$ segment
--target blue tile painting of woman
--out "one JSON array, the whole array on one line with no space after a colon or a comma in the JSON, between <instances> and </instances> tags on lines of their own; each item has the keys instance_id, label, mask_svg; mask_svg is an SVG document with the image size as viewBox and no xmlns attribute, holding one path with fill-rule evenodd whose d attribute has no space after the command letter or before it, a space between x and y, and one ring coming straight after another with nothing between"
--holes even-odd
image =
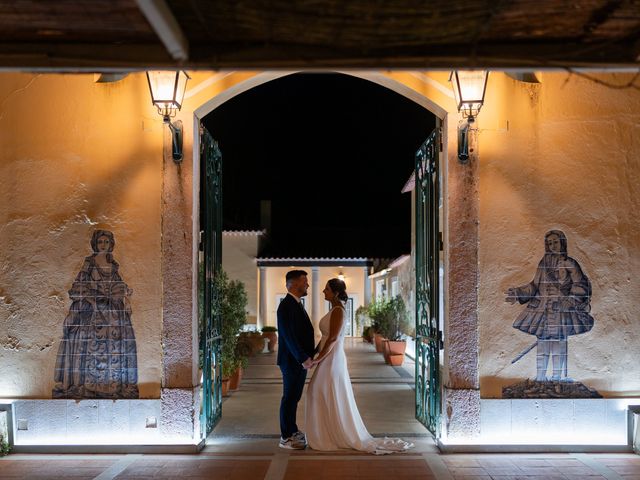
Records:
<instances>
[{"instance_id":1,"label":"blue tile painting of woman","mask_svg":"<svg viewBox=\"0 0 640 480\"><path fill-rule=\"evenodd\" d=\"M69 291L71 305L63 325L63 335L57 355L54 378L56 383L52 393L53 398L90 399L130 399L139 397L137 381L137 352L135 336L131 321L131 309L129 298L133 293L120 276L119 265L113 257L115 242L113 233L106 230L95 230L91 240L92 254L86 258Z\"/></svg>"}]
</instances>

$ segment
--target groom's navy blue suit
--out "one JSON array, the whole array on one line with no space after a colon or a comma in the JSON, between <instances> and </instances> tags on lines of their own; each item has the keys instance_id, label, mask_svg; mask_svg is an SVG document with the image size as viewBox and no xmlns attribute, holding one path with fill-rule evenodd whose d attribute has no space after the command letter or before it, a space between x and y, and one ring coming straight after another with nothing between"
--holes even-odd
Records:
<instances>
[{"instance_id":1,"label":"groom's navy blue suit","mask_svg":"<svg viewBox=\"0 0 640 480\"><path fill-rule=\"evenodd\" d=\"M277 326L279 333L279 341L277 359L277 363L283 374L283 395L280 408L280 424L282 438L288 438L299 430L296 424L296 417L297 405L302 395L307 372L302 365L307 359L312 358L315 352L315 345L314 330L308 315L301 304L289 293L281 302L277 311Z\"/></svg>"}]
</instances>

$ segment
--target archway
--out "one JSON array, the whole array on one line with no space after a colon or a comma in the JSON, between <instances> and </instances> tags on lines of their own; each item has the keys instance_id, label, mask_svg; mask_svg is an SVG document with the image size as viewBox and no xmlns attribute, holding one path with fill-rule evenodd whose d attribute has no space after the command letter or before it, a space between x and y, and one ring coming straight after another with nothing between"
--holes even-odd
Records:
<instances>
[{"instance_id":1,"label":"archway","mask_svg":"<svg viewBox=\"0 0 640 480\"><path fill-rule=\"evenodd\" d=\"M434 115L440 127L446 119L445 110L426 97L419 94L405 85L381 74L373 73L365 73L363 74L348 74L354 77L374 83L401 95L407 98ZM194 113L194 126L199 126L206 115L237 95L252 89L262 84L282 78L296 72L287 72L285 73L264 73L231 87L196 109ZM195 135L194 140L194 178L201 178L197 170L201 165L199 154L202 150L199 143L201 139L200 135ZM194 200L194 211L200 211L198 203L199 198L197 196ZM432 146L439 142L433 137L429 141ZM436 153L435 162L439 163L440 159ZM200 128L194 128L194 132L199 132ZM205 151L209 150L209 146L205 145ZM438 228L437 221L434 228ZM418 225L423 227L423 222Z\"/></svg>"}]
</instances>

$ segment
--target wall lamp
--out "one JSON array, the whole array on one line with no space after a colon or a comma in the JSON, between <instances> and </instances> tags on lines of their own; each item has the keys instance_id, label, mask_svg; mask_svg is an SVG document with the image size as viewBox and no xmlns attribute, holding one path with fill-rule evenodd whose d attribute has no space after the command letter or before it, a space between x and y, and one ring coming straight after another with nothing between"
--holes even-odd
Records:
<instances>
[{"instance_id":1,"label":"wall lamp","mask_svg":"<svg viewBox=\"0 0 640 480\"><path fill-rule=\"evenodd\" d=\"M181 108L186 88L187 81L191 78L185 71L148 71L146 72L153 105L157 107L158 112L163 118L164 123L168 125L172 135L172 158L177 164L182 160L183 128L181 120L173 122L171 120Z\"/></svg>"},{"instance_id":2,"label":"wall lamp","mask_svg":"<svg viewBox=\"0 0 640 480\"><path fill-rule=\"evenodd\" d=\"M452 84L456 105L458 112L462 113L464 120L459 123L458 128L458 158L463 163L468 161L470 152L469 145L469 131L484 102L485 93L487 84L488 72L478 70L474 71L452 71L449 80Z\"/></svg>"}]
</instances>

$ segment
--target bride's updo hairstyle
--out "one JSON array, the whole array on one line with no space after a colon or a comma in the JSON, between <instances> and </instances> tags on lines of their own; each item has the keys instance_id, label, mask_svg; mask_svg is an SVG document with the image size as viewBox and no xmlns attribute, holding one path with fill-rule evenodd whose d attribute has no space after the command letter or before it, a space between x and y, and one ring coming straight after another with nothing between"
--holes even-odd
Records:
<instances>
[{"instance_id":1,"label":"bride's updo hairstyle","mask_svg":"<svg viewBox=\"0 0 640 480\"><path fill-rule=\"evenodd\" d=\"M346 290L346 285L344 281L337 278L333 278L328 281L328 284L333 293L336 294L337 298L343 302L347 301L348 297Z\"/></svg>"}]
</instances>

